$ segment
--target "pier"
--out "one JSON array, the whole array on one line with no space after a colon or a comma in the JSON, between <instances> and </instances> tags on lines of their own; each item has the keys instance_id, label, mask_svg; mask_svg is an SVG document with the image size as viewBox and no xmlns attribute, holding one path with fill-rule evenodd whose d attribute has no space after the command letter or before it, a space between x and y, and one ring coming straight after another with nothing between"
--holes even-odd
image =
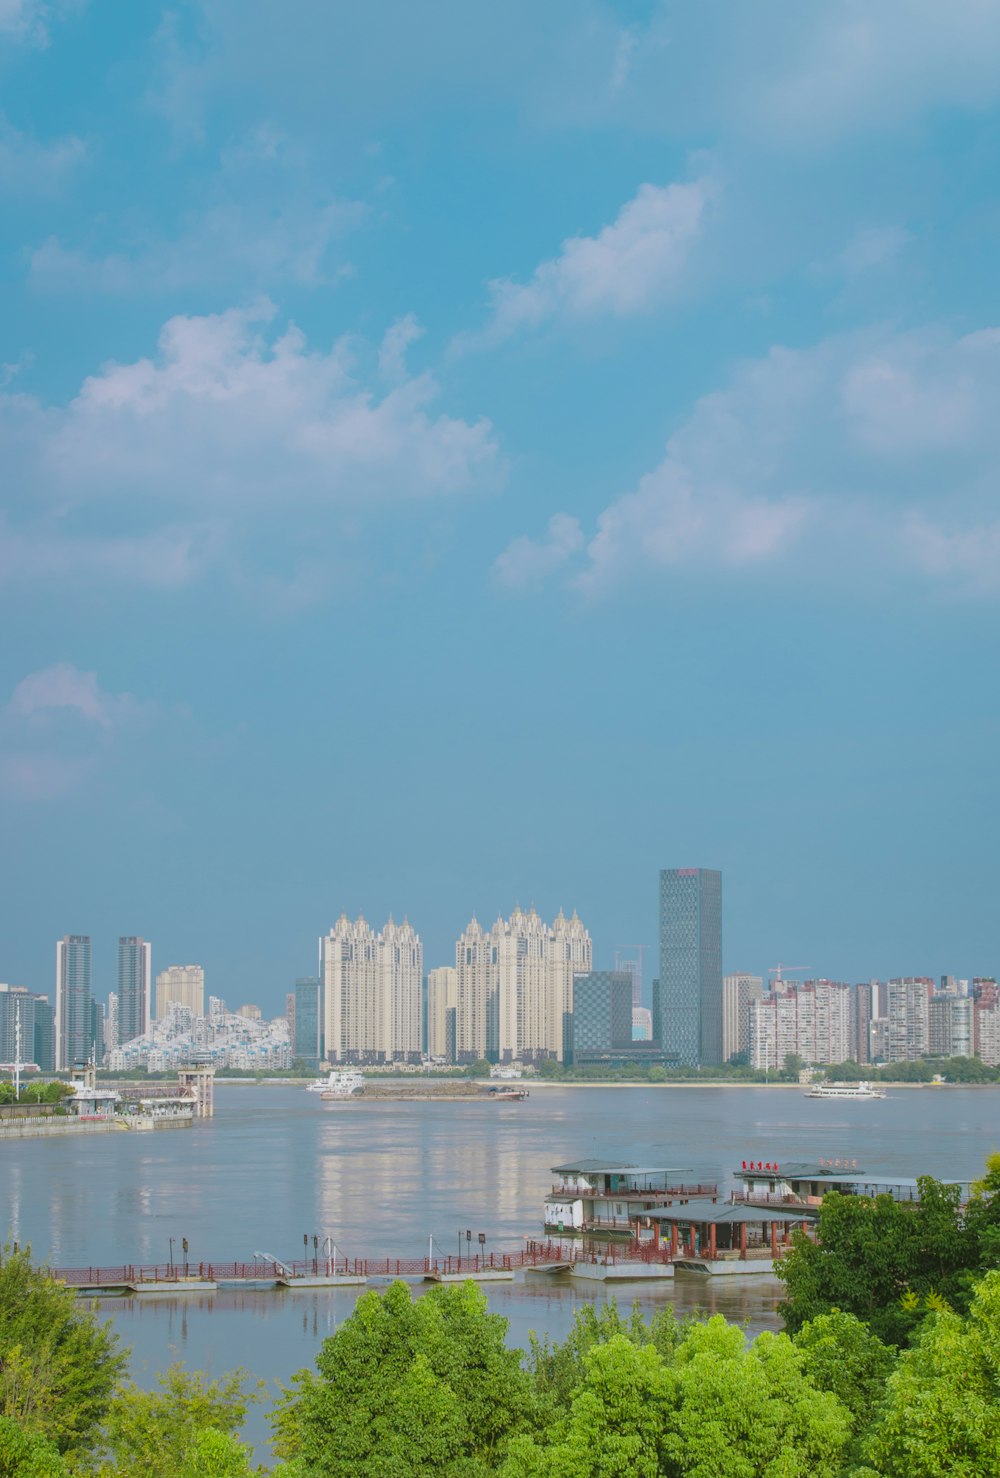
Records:
<instances>
[{"instance_id":1,"label":"pier","mask_svg":"<svg viewBox=\"0 0 1000 1478\"><path fill-rule=\"evenodd\" d=\"M410 1279L446 1283L470 1279L483 1283L512 1280L516 1273L563 1274L588 1280L626 1281L673 1277L673 1260L668 1249L614 1245L587 1248L549 1241L529 1241L525 1247L514 1251L464 1256L449 1255L414 1257L326 1257L286 1261L262 1255L243 1261L178 1261L154 1264L129 1264L50 1269L52 1277L82 1296L138 1296L207 1294L228 1289L287 1290L363 1285L372 1280Z\"/></svg>"}]
</instances>

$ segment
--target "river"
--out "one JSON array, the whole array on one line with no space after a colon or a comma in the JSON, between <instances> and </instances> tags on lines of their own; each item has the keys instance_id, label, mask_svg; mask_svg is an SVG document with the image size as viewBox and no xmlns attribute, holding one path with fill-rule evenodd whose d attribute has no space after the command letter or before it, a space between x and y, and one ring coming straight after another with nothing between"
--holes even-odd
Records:
<instances>
[{"instance_id":1,"label":"river","mask_svg":"<svg viewBox=\"0 0 1000 1478\"><path fill-rule=\"evenodd\" d=\"M844 1159L873 1174L970 1179L981 1173L986 1155L1000 1147L1000 1092L992 1088L891 1088L886 1100L822 1101L788 1088L534 1086L526 1102L325 1102L298 1087L218 1084L215 1117L184 1130L7 1141L0 1145L0 1227L56 1267L167 1261L187 1237L191 1261L250 1259L256 1251L287 1259L303 1256L303 1239L332 1237L347 1256L422 1256L431 1237L440 1252L457 1251L466 1230L486 1234L486 1251L509 1249L541 1233L541 1204L551 1184L550 1166L584 1157L685 1168L700 1179L725 1182L741 1160ZM132 1373L141 1384L174 1358L218 1374L240 1364L273 1386L313 1360L317 1345L352 1310L356 1289L219 1294L204 1298L106 1299L97 1303L133 1352ZM690 1275L656 1287L620 1285L618 1301L719 1311L756 1331L781 1327L776 1308L781 1286L764 1277L712 1280ZM510 1321L510 1342L524 1347L530 1330L561 1338L577 1301L606 1297L604 1290L534 1278L489 1288L490 1305ZM247 1433L266 1458L266 1426L258 1410Z\"/></svg>"}]
</instances>

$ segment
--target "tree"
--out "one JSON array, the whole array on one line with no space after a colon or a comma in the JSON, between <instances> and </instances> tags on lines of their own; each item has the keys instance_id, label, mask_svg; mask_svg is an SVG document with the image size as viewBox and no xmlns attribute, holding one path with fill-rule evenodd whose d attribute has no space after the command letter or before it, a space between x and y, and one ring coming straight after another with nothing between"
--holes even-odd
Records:
<instances>
[{"instance_id":1,"label":"tree","mask_svg":"<svg viewBox=\"0 0 1000 1478\"><path fill-rule=\"evenodd\" d=\"M787 1053L784 1058L780 1076L788 1081L794 1082L798 1081L800 1074L806 1065L804 1059L796 1053Z\"/></svg>"},{"instance_id":2,"label":"tree","mask_svg":"<svg viewBox=\"0 0 1000 1478\"><path fill-rule=\"evenodd\" d=\"M506 1319L488 1313L486 1297L472 1282L437 1288L414 1301L406 1284L396 1282L383 1294L365 1293L341 1328L323 1343L316 1362L318 1374L299 1372L275 1416L278 1455L292 1460L280 1473L318 1478L408 1478L413 1475L442 1478L474 1478L492 1472L509 1436L524 1426L536 1404L529 1375L520 1368L521 1351L505 1348Z\"/></svg>"},{"instance_id":3,"label":"tree","mask_svg":"<svg viewBox=\"0 0 1000 1478\"><path fill-rule=\"evenodd\" d=\"M486 1078L490 1077L491 1065L486 1059L480 1058L468 1066L466 1070L468 1076L474 1078Z\"/></svg>"},{"instance_id":4,"label":"tree","mask_svg":"<svg viewBox=\"0 0 1000 1478\"><path fill-rule=\"evenodd\" d=\"M530 1355L528 1366L541 1397L552 1402L557 1409L567 1410L575 1393L586 1377L586 1359L591 1349L622 1336L638 1347L650 1345L664 1358L671 1358L688 1325L687 1321L678 1320L672 1307L668 1306L654 1312L648 1323L643 1317L637 1303L627 1317L620 1313L615 1300L611 1298L599 1304L583 1304L576 1309L570 1333L559 1345L530 1335Z\"/></svg>"},{"instance_id":5,"label":"tree","mask_svg":"<svg viewBox=\"0 0 1000 1478\"><path fill-rule=\"evenodd\" d=\"M666 1359L652 1344L639 1345L621 1334L591 1348L584 1357L585 1374L568 1411L543 1437L524 1435L514 1439L502 1474L507 1478L678 1478L682 1476L745 1478L780 1474L782 1478L834 1478L851 1429L850 1415L835 1395L819 1390L804 1373L804 1359L786 1335L763 1334L747 1349L742 1331L718 1316L691 1328Z\"/></svg>"},{"instance_id":6,"label":"tree","mask_svg":"<svg viewBox=\"0 0 1000 1478\"><path fill-rule=\"evenodd\" d=\"M1000 1273L992 1272L981 1282L973 1298L967 1320L949 1311L936 1312L925 1324L914 1347L901 1356L898 1369L889 1379L883 1412L867 1445L866 1456L875 1472L885 1478L968 1478L1000 1475Z\"/></svg>"},{"instance_id":7,"label":"tree","mask_svg":"<svg viewBox=\"0 0 1000 1478\"><path fill-rule=\"evenodd\" d=\"M993 1157L967 1208L962 1207L960 1187L920 1176L917 1202L897 1202L887 1194L872 1198L829 1193L822 1201L814 1242L798 1233L791 1252L777 1269L789 1292L781 1307L787 1327L793 1333L809 1320L838 1308L866 1322L880 1339L898 1346L907 1345L926 1313L928 1297L935 1296L960 1311L967 1308L975 1282L985 1272L1000 1265L1000 1157Z\"/></svg>"},{"instance_id":8,"label":"tree","mask_svg":"<svg viewBox=\"0 0 1000 1478\"><path fill-rule=\"evenodd\" d=\"M141 1475L145 1478L177 1478L188 1473L247 1473L245 1447L234 1437L243 1425L249 1401L257 1399L256 1393L247 1391L244 1372L238 1371L214 1381L197 1372L189 1372L176 1363L158 1376L158 1390L147 1391L130 1384L120 1388L109 1405L102 1439L109 1461L100 1470L102 1478L121 1473ZM210 1457L217 1467L204 1467Z\"/></svg>"},{"instance_id":9,"label":"tree","mask_svg":"<svg viewBox=\"0 0 1000 1478\"><path fill-rule=\"evenodd\" d=\"M125 1365L125 1355L118 1350L118 1337L93 1315L78 1308L73 1292L54 1282L45 1269L33 1268L28 1250L14 1251L8 1244L0 1259L0 1416L12 1419L26 1434L44 1436L61 1453L87 1453L93 1447L113 1391Z\"/></svg>"},{"instance_id":10,"label":"tree","mask_svg":"<svg viewBox=\"0 0 1000 1478\"><path fill-rule=\"evenodd\" d=\"M45 1438L25 1432L9 1417L0 1417L0 1478L64 1478L68 1478L68 1470L56 1448Z\"/></svg>"},{"instance_id":11,"label":"tree","mask_svg":"<svg viewBox=\"0 0 1000 1478\"><path fill-rule=\"evenodd\" d=\"M852 1460L858 1460L874 1416L884 1396L886 1383L896 1365L897 1351L885 1344L861 1321L851 1314L836 1311L807 1322L793 1340L802 1357L804 1372L817 1388L834 1394L851 1414L854 1430L853 1439L846 1455Z\"/></svg>"}]
</instances>

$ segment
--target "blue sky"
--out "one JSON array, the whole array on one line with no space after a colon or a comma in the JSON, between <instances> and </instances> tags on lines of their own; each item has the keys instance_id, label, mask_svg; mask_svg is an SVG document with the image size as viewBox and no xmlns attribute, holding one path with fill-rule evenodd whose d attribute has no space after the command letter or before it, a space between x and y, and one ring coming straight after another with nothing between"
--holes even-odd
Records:
<instances>
[{"instance_id":1,"label":"blue sky","mask_svg":"<svg viewBox=\"0 0 1000 1478\"><path fill-rule=\"evenodd\" d=\"M1000 6L987 0L660 3L341 0L0 1L0 835L0 978L50 990L56 937L91 932L98 990L112 987L117 934L151 938L155 963L202 961L212 992L276 1008L339 912L408 915L424 937L427 966L446 962L469 914L578 908L606 965L620 946L655 943L658 868L699 864L724 870L726 968L765 970L783 959L835 978L1000 971L996 864L1000 466Z\"/></svg>"}]
</instances>

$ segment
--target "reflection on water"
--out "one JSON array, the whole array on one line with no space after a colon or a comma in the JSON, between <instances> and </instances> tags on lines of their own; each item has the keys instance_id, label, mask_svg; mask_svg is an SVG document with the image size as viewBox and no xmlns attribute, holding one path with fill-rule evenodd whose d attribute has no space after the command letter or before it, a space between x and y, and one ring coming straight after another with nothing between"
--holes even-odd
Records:
<instances>
[{"instance_id":1,"label":"reflection on water","mask_svg":"<svg viewBox=\"0 0 1000 1478\"><path fill-rule=\"evenodd\" d=\"M894 1090L886 1100L828 1103L782 1089L534 1088L527 1102L499 1104L482 1101L325 1103L297 1088L222 1085L216 1093L216 1118L187 1129L4 1142L0 1147L0 1228L58 1266L164 1261L186 1235L192 1261L248 1259L257 1248L285 1258L301 1256L303 1237L332 1238L348 1256L420 1256L432 1234L442 1253L457 1250L458 1234L486 1232L488 1250L516 1246L541 1232L541 1207L553 1164L584 1157L688 1167L696 1177L723 1180L742 1159L843 1158L888 1176L924 1173L966 1179L980 1173L986 1154L998 1146L996 1089ZM135 1354L137 1378L144 1379L176 1357L218 1373L240 1363L272 1382L311 1362L317 1346L353 1308L356 1290L224 1293L205 1299L101 1300L101 1317L112 1317ZM618 1301L720 1312L757 1330L776 1326L780 1286L765 1278L711 1280L679 1276L673 1284L616 1289ZM534 1277L489 1288L490 1305L509 1319L512 1342L524 1347L529 1329L562 1337L578 1302L606 1297L604 1288Z\"/></svg>"}]
</instances>

